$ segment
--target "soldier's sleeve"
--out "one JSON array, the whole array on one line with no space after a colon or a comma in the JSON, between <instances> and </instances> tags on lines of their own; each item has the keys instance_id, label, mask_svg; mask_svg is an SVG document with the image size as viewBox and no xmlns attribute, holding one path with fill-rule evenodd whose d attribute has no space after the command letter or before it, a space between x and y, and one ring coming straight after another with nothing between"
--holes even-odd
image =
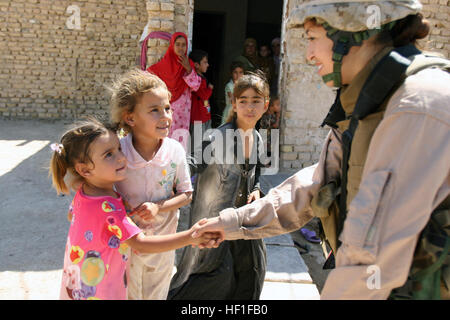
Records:
<instances>
[{"instance_id":1,"label":"soldier's sleeve","mask_svg":"<svg viewBox=\"0 0 450 320\"><path fill-rule=\"evenodd\" d=\"M342 243L336 254L336 269L332 270L328 277L321 295L321 299L386 299L394 288L400 287L406 282L419 234L429 220L432 211L450 194L449 178L450 166L450 138L449 121L413 110L405 110L385 117L376 130L372 138L365 165L359 191L349 206L349 210L340 239Z\"/></svg>"},{"instance_id":2,"label":"soldier's sleeve","mask_svg":"<svg viewBox=\"0 0 450 320\"><path fill-rule=\"evenodd\" d=\"M310 204L312 198L317 192L319 188L330 180L340 175L340 167L342 155L340 134L331 129L326 139L318 163L312 166L303 169L290 177L279 185L271 189L266 196L238 209L230 208L221 211L220 218L225 227L226 239L255 239L287 233L300 228L308 222L313 216Z\"/></svg>"}]
</instances>

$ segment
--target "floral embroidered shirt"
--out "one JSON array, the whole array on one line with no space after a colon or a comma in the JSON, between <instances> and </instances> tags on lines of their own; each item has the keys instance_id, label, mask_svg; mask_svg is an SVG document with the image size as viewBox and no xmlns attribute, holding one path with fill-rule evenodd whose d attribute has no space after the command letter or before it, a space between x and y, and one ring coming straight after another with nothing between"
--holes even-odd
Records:
<instances>
[{"instance_id":1,"label":"floral embroidered shirt","mask_svg":"<svg viewBox=\"0 0 450 320\"><path fill-rule=\"evenodd\" d=\"M72 213L72 218L66 246L60 298L79 300L89 299L124 300L127 296L125 269L129 251L127 246L124 242L141 231L127 215L121 197L115 198L109 196L101 197L91 197L84 194L80 188L73 199L71 207Z\"/></svg>"},{"instance_id":2,"label":"floral embroidered shirt","mask_svg":"<svg viewBox=\"0 0 450 320\"><path fill-rule=\"evenodd\" d=\"M116 184L116 189L124 198L129 204L131 208L135 208L145 202L155 202L173 197L174 187L177 193L180 193L193 191L185 153L184 149L180 143L170 138L164 138L161 146L152 160L146 161L135 149L132 142L132 135L131 133L120 140L123 152L128 160L127 173L127 178ZM148 234L170 234L176 232L179 211L171 212L158 213L150 222L142 220L136 216L132 219Z\"/></svg>"},{"instance_id":3,"label":"floral embroidered shirt","mask_svg":"<svg viewBox=\"0 0 450 320\"><path fill-rule=\"evenodd\" d=\"M175 101L171 102L171 106L173 114L172 116L173 120L172 124L170 128L169 137L173 138L178 141L182 144L185 150L187 150L187 141L188 141L186 136L189 132L190 127L191 109L192 102L191 95L191 91L197 91L200 87L202 80L202 78L198 75L194 69L193 69L191 73L182 77L188 86L181 96Z\"/></svg>"}]
</instances>

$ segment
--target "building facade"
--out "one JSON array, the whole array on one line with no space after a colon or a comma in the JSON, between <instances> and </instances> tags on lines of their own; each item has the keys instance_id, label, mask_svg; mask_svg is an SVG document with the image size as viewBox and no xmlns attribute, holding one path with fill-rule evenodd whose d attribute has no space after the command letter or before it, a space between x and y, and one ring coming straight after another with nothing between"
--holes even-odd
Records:
<instances>
[{"instance_id":1,"label":"building facade","mask_svg":"<svg viewBox=\"0 0 450 320\"><path fill-rule=\"evenodd\" d=\"M107 117L109 96L107 87L115 77L138 64L140 53L140 42L150 31L185 32L191 40L196 1L213 6L213 0L46 0L0 0L0 116L8 118L76 119L89 115ZM304 0L279 0L283 7L281 31L282 45L282 60L279 84L282 106L282 119L280 139L280 151L281 167L287 169L302 168L317 161L326 131L320 125L334 98L332 90L325 86L317 74L314 66L307 63L305 55L306 39L302 29L290 29L286 23L291 11ZM424 7L423 15L430 21L432 28L430 35L420 43L426 49L441 53L445 57L450 58L450 0L422 0ZM147 64L151 65L159 60L168 48L168 40L150 39L148 43ZM233 16L238 17L236 12L225 17L226 27L231 29ZM232 38L239 34L238 30L227 29L234 34L223 35ZM224 12L232 12L233 6L231 1L228 8L220 8ZM228 63L228 55L226 51L224 63ZM245 4L247 0L241 0L239 6Z\"/></svg>"}]
</instances>

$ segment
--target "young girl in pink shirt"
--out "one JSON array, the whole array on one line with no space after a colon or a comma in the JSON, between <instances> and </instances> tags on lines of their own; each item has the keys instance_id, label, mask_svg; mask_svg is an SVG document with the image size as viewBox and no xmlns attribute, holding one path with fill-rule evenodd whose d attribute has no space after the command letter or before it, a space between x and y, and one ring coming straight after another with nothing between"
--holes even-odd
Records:
<instances>
[{"instance_id":1,"label":"young girl in pink shirt","mask_svg":"<svg viewBox=\"0 0 450 320\"><path fill-rule=\"evenodd\" d=\"M61 143L52 144L53 153L50 165L50 172L56 192L69 194L71 189L76 192L69 211L70 225L64 258L64 267L60 295L61 299L127 299L127 281L125 270L129 246L135 250L143 253L162 252L179 248L188 245L197 245L202 242L208 242L208 237L199 242L191 237L192 229L171 235L146 237L143 233L127 215L121 196L113 190L114 183L126 179L127 161L121 150L119 140L116 134L95 120L90 120L66 132L61 139Z\"/></svg>"},{"instance_id":2,"label":"young girl in pink shirt","mask_svg":"<svg viewBox=\"0 0 450 320\"><path fill-rule=\"evenodd\" d=\"M117 189L134 209L133 219L144 231L148 235L164 235L176 233L178 223L179 208L190 203L193 191L184 148L179 142L168 137L172 122L172 112L170 102L171 95L165 83L154 74L136 69L130 71L121 77L112 87L111 112L112 121L125 135L120 141L124 153L128 161L128 176L116 184ZM169 252L158 254L140 254L132 252L128 265L129 275L129 299L143 299L162 300L166 299L175 261L175 252ZM146 220L140 216L148 214L151 218Z\"/></svg>"}]
</instances>

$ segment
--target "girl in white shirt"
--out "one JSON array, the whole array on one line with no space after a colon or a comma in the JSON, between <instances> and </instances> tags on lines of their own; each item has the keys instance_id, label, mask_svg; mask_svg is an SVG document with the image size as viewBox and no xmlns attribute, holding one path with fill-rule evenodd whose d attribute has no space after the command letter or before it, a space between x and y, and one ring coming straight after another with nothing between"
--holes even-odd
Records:
<instances>
[{"instance_id":1,"label":"girl in white shirt","mask_svg":"<svg viewBox=\"0 0 450 320\"><path fill-rule=\"evenodd\" d=\"M146 235L158 235L175 233L178 225L179 208L190 203L193 191L190 179L185 150L179 142L167 137L172 123L172 111L169 103L170 99L170 94L164 82L156 76L147 72L135 69L125 74L115 83L112 89L111 108L111 117L113 122L125 135L120 141L122 150L128 161L128 170L126 179L116 184L117 191L120 192L133 210L131 214L139 227L144 230ZM161 300L166 299L174 265L175 251L156 254L139 254L135 252L131 253L128 265L128 299L144 299Z\"/></svg>"}]
</instances>

